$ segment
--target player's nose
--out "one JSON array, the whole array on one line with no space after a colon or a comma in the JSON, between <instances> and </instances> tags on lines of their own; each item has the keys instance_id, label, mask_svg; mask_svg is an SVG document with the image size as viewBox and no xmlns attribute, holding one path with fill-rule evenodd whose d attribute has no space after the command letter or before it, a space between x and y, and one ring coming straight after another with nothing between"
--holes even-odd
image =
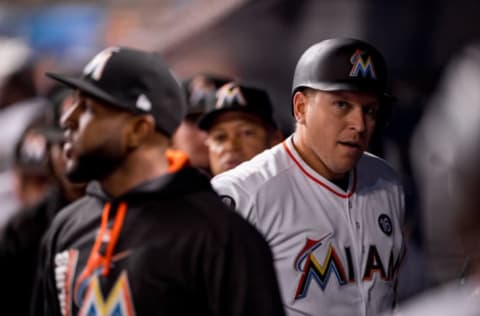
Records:
<instances>
[{"instance_id":1,"label":"player's nose","mask_svg":"<svg viewBox=\"0 0 480 316\"><path fill-rule=\"evenodd\" d=\"M351 111L348 116L348 119L349 127L359 133L364 133L366 129L366 115L363 110L361 106L355 106Z\"/></svg>"},{"instance_id":2,"label":"player's nose","mask_svg":"<svg viewBox=\"0 0 480 316\"><path fill-rule=\"evenodd\" d=\"M66 113L64 113L60 119L60 124L61 128L65 130L68 129L73 129L77 126L78 122L78 118L80 110L80 106L81 106L77 100L72 106Z\"/></svg>"},{"instance_id":3,"label":"player's nose","mask_svg":"<svg viewBox=\"0 0 480 316\"><path fill-rule=\"evenodd\" d=\"M225 144L225 146L227 150L236 151L240 149L241 147L241 142L240 137L239 137L236 135L230 135L227 140Z\"/></svg>"}]
</instances>

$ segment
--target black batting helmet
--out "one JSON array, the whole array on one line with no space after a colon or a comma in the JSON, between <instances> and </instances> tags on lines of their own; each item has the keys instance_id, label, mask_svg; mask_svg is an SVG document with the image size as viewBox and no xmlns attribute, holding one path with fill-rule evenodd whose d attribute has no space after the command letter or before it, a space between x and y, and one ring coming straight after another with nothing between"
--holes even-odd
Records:
<instances>
[{"instance_id":1,"label":"black batting helmet","mask_svg":"<svg viewBox=\"0 0 480 316\"><path fill-rule=\"evenodd\" d=\"M328 39L313 45L306 50L300 58L296 66L293 82L292 95L301 88L311 88L324 91L358 91L373 92L388 99L392 97L387 91L387 71L385 62L383 57L374 47L367 43L356 39L340 38Z\"/></svg>"}]
</instances>

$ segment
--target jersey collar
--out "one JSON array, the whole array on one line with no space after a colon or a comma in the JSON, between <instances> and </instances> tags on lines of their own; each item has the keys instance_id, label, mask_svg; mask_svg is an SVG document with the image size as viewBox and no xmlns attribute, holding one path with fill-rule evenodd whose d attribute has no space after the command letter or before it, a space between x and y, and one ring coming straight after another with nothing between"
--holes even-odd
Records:
<instances>
[{"instance_id":1,"label":"jersey collar","mask_svg":"<svg viewBox=\"0 0 480 316\"><path fill-rule=\"evenodd\" d=\"M348 198L352 196L356 189L357 175L355 168L349 174L349 185L346 192L332 182L323 177L319 173L314 170L304 161L295 148L293 144L293 134L282 143L282 144L288 156L295 164L301 171L305 176L317 184L321 186L330 192L342 198Z\"/></svg>"}]
</instances>

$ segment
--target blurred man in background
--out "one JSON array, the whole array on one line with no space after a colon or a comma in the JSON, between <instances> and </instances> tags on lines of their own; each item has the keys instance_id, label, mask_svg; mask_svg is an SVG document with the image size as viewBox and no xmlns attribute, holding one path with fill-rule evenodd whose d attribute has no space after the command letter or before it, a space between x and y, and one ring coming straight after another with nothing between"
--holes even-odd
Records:
<instances>
[{"instance_id":1,"label":"blurred man in background","mask_svg":"<svg viewBox=\"0 0 480 316\"><path fill-rule=\"evenodd\" d=\"M475 160L478 156L478 152L469 153L466 149L478 143L480 119L480 90L478 86L480 79L480 45L469 45L455 56L446 68L439 86L430 101L423 118L414 133L411 154L414 173L418 182L420 204L422 213L422 224L427 263L427 275L431 286L437 286L456 279L463 269L466 254L454 224L457 210L453 203L451 194L455 187L451 185L452 169L466 156L470 156Z\"/></svg>"},{"instance_id":2,"label":"blurred man in background","mask_svg":"<svg viewBox=\"0 0 480 316\"><path fill-rule=\"evenodd\" d=\"M16 170L23 174L17 190L25 201L25 207L17 211L7 223L0 232L0 277L2 281L0 292L4 312L11 315L29 315L34 281L34 276L39 264L39 249L42 238L56 214L65 206L84 195L85 189L85 184L74 184L68 181L65 176L65 158L62 154L63 134L59 126L59 117L72 106L70 91L64 88L56 87L47 97L50 104L41 122L36 124L34 128L30 128L18 147ZM45 187L48 182L48 189Z\"/></svg>"},{"instance_id":3,"label":"blurred man in background","mask_svg":"<svg viewBox=\"0 0 480 316\"><path fill-rule=\"evenodd\" d=\"M21 40L13 38L0 38L0 124L2 131L0 134L0 202L2 205L0 212L0 225L6 221L21 205L14 190L15 180L13 169L16 145L19 141L22 134L30 123L44 111L45 105L45 99L37 97L37 91L34 82L34 65L32 61L32 54L28 46Z\"/></svg>"},{"instance_id":4,"label":"blurred man in background","mask_svg":"<svg viewBox=\"0 0 480 316\"><path fill-rule=\"evenodd\" d=\"M208 148L210 167L213 175L217 175L225 171L229 170L250 159L261 152L280 142L283 138L274 120L273 109L269 96L265 90L250 87L231 82L221 87L217 92L216 103L198 122L199 127L208 133L206 144Z\"/></svg>"},{"instance_id":5,"label":"blurred man in background","mask_svg":"<svg viewBox=\"0 0 480 316\"><path fill-rule=\"evenodd\" d=\"M471 149L467 150L469 158L457 160L464 162L450 169L450 175L449 184L455 186L454 195L449 194L450 199L451 215L449 215L452 235L458 238L458 243L464 255L462 272L458 274L456 278L410 300L401 304L397 316L422 316L426 315L445 316L480 316L480 248L479 244L480 236L480 196L478 192L480 185L480 167L477 162L480 157L480 147L475 145L477 151L475 155Z\"/></svg>"},{"instance_id":6,"label":"blurred man in background","mask_svg":"<svg viewBox=\"0 0 480 316\"><path fill-rule=\"evenodd\" d=\"M186 95L188 109L187 114L173 136L173 148L181 150L188 155L191 165L200 169L210 176L210 171L208 149L206 145L207 133L197 127L197 121L208 109L212 108L216 101L216 90L230 80L219 76L201 73L187 79L182 83L184 91Z\"/></svg>"},{"instance_id":7,"label":"blurred man in background","mask_svg":"<svg viewBox=\"0 0 480 316\"><path fill-rule=\"evenodd\" d=\"M456 54L446 68L441 82L415 134L412 150L412 158L420 185L420 194L423 210L423 220L429 265L426 271L434 289L400 305L399 316L420 316L427 315L450 316L480 316L480 196L478 192L480 185L480 144L478 140L480 133L480 91L478 87L480 83L480 44L469 45Z\"/></svg>"},{"instance_id":8,"label":"blurred man in background","mask_svg":"<svg viewBox=\"0 0 480 316\"><path fill-rule=\"evenodd\" d=\"M14 172L14 190L18 203L18 209L28 208L33 206L42 200L45 196L52 183L51 173L48 166L48 141L43 133L44 123L42 117L30 124L21 137L15 149Z\"/></svg>"}]
</instances>

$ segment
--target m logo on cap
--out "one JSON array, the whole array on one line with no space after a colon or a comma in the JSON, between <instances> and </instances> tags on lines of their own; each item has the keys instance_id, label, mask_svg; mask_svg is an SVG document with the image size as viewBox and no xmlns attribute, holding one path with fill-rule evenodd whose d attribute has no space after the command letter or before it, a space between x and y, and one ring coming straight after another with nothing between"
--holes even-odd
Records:
<instances>
[{"instance_id":1,"label":"m logo on cap","mask_svg":"<svg viewBox=\"0 0 480 316\"><path fill-rule=\"evenodd\" d=\"M85 76L89 76L93 79L98 81L101 77L106 64L113 54L114 53L119 51L121 49L118 47L110 47L97 54L85 67L83 73Z\"/></svg>"},{"instance_id":2,"label":"m logo on cap","mask_svg":"<svg viewBox=\"0 0 480 316\"><path fill-rule=\"evenodd\" d=\"M358 48L351 57L350 60L353 66L350 72L350 77L359 77L360 75L365 78L369 77L369 76L373 79L377 79L373 63L370 56L363 51Z\"/></svg>"},{"instance_id":3,"label":"m logo on cap","mask_svg":"<svg viewBox=\"0 0 480 316\"><path fill-rule=\"evenodd\" d=\"M239 105L246 106L247 104L246 100L241 91L239 86L233 83L228 83L219 89L217 93L217 100L215 108L219 109L228 106L235 105Z\"/></svg>"}]
</instances>

